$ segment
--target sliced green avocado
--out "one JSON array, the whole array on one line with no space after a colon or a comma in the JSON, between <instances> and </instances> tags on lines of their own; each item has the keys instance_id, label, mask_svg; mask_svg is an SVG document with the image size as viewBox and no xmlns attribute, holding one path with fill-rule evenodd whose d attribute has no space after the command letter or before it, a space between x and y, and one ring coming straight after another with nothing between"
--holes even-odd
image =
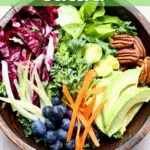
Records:
<instances>
[{"instance_id":1,"label":"sliced green avocado","mask_svg":"<svg viewBox=\"0 0 150 150\"><path fill-rule=\"evenodd\" d=\"M88 64L92 64L97 62L100 61L100 60L102 56L102 49L100 45L91 43L87 43L89 44L86 44L85 57L86 60Z\"/></svg>"},{"instance_id":2,"label":"sliced green avocado","mask_svg":"<svg viewBox=\"0 0 150 150\"><path fill-rule=\"evenodd\" d=\"M95 122L97 126L101 132L105 133L105 130L103 122L103 117L101 113L99 113L96 118L95 121ZM95 109L93 110L95 110L97 105L98 105L102 102L103 98L103 94L104 95L102 92L100 95L99 93L96 97Z\"/></svg>"},{"instance_id":3,"label":"sliced green avocado","mask_svg":"<svg viewBox=\"0 0 150 150\"><path fill-rule=\"evenodd\" d=\"M124 120L128 113L130 109L134 107L135 105L140 104L146 102L148 102L150 99L150 88L145 87L143 88L138 88L132 92L135 92L136 93L134 97L124 103L124 105L121 105L121 108L119 104L116 104L116 105L113 110L113 111L117 110L116 111L120 110L116 116L115 117L109 129L108 131L107 129L107 135L110 137L120 129L122 125Z\"/></svg>"},{"instance_id":4,"label":"sliced green avocado","mask_svg":"<svg viewBox=\"0 0 150 150\"><path fill-rule=\"evenodd\" d=\"M114 106L111 108L111 112L110 112L109 116L107 116L108 121L106 125L106 131L108 131L110 129L113 122L115 118L119 113L121 109L122 109L126 102L127 102L132 98L134 97L136 93L137 85L135 84L133 85L129 85L131 86L126 87L126 89L124 89L124 90L121 94L118 100L119 101L116 101Z\"/></svg>"},{"instance_id":5,"label":"sliced green avocado","mask_svg":"<svg viewBox=\"0 0 150 150\"><path fill-rule=\"evenodd\" d=\"M110 76L104 77L101 79L99 81L97 85L98 87L103 86L108 86L112 80L113 79L119 75L123 73L124 72L118 71L113 71L112 74L108 75Z\"/></svg>"},{"instance_id":6,"label":"sliced green avocado","mask_svg":"<svg viewBox=\"0 0 150 150\"><path fill-rule=\"evenodd\" d=\"M120 129L121 130L119 130L122 135L123 135L126 130L126 128L133 119L134 117L140 109L142 107L143 103L139 103L141 104L138 104L132 107L127 114Z\"/></svg>"},{"instance_id":7,"label":"sliced green avocado","mask_svg":"<svg viewBox=\"0 0 150 150\"><path fill-rule=\"evenodd\" d=\"M104 123L106 127L107 125L108 123L109 125L109 117L107 116L110 116L111 111L114 105L116 105L117 100L118 102L119 97L124 89L129 86L132 85L137 84L138 82L138 80L141 70L140 68L135 68L137 69L132 69L128 70L117 76L113 79L107 88L104 95L104 99L107 100L107 103L106 103L103 111L102 111L104 119Z\"/></svg>"},{"instance_id":8,"label":"sliced green avocado","mask_svg":"<svg viewBox=\"0 0 150 150\"><path fill-rule=\"evenodd\" d=\"M111 75L105 78L100 79L100 80L97 86L100 87L106 86L109 85L113 78L114 78L118 75L122 73L123 72L117 71L113 71ZM95 121L95 122L97 126L101 132L105 133L105 130L103 121L103 117L101 113L99 113L96 118ZM103 99L104 93L100 93L102 94L97 94L96 99L95 107L94 110L95 110L97 106L101 103Z\"/></svg>"}]
</instances>

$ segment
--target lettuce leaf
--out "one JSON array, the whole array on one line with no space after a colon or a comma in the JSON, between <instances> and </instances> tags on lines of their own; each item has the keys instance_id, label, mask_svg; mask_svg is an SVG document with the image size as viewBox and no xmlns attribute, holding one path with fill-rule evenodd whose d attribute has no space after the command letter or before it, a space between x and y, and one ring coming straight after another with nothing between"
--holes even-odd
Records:
<instances>
[{"instance_id":1,"label":"lettuce leaf","mask_svg":"<svg viewBox=\"0 0 150 150\"><path fill-rule=\"evenodd\" d=\"M83 5L82 6L79 11L81 18L84 20L92 16L92 15L95 11L97 7L98 3L96 2L88 2Z\"/></svg>"},{"instance_id":2,"label":"lettuce leaf","mask_svg":"<svg viewBox=\"0 0 150 150\"><path fill-rule=\"evenodd\" d=\"M93 16L93 20L94 19L104 16L105 12L105 10L103 6L102 6L98 8L95 12Z\"/></svg>"},{"instance_id":3,"label":"lettuce leaf","mask_svg":"<svg viewBox=\"0 0 150 150\"><path fill-rule=\"evenodd\" d=\"M124 22L121 20L120 19L120 18L116 16L112 16L106 15L102 17L95 19L97 18L93 18L94 20L93 19L94 23L99 24L109 24L107 23L120 25Z\"/></svg>"},{"instance_id":4,"label":"lettuce leaf","mask_svg":"<svg viewBox=\"0 0 150 150\"><path fill-rule=\"evenodd\" d=\"M111 24L104 25L100 25L90 24L92 25L88 25L85 29L85 35L91 36L92 37L96 37L102 39L108 39L106 38L111 37L112 34L115 33L115 28L114 30Z\"/></svg>"},{"instance_id":5,"label":"lettuce leaf","mask_svg":"<svg viewBox=\"0 0 150 150\"><path fill-rule=\"evenodd\" d=\"M78 11L75 7L71 6L62 6L58 8L58 18L56 20L57 24L58 24L62 27L66 26L64 25L73 24L83 24L83 20L82 20Z\"/></svg>"},{"instance_id":6,"label":"lettuce leaf","mask_svg":"<svg viewBox=\"0 0 150 150\"><path fill-rule=\"evenodd\" d=\"M85 24L67 24L69 25L65 25L63 28L64 30L74 38L78 38L81 34L85 26Z\"/></svg>"}]
</instances>

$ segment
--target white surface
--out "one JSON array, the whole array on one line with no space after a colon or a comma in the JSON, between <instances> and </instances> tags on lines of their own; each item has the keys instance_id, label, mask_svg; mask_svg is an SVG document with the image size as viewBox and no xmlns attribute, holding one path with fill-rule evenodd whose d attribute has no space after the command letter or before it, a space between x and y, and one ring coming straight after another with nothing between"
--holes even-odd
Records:
<instances>
[{"instance_id":1,"label":"white surface","mask_svg":"<svg viewBox=\"0 0 150 150\"><path fill-rule=\"evenodd\" d=\"M18 150L18 149L11 141L10 142L8 138L7 140L7 138L0 130L0 150ZM140 143L133 148L133 150L150 150L150 132ZM149 21L150 21L150 7L137 7ZM1 7L0 5L0 18L5 14L10 7Z\"/></svg>"}]
</instances>

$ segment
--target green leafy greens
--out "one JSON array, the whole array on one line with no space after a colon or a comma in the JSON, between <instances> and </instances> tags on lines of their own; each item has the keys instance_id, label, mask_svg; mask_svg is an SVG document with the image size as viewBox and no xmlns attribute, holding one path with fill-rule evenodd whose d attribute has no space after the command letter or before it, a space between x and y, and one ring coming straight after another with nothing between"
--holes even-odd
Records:
<instances>
[{"instance_id":1,"label":"green leafy greens","mask_svg":"<svg viewBox=\"0 0 150 150\"><path fill-rule=\"evenodd\" d=\"M116 33L121 34L126 34L133 35L133 36L137 35L137 31L136 27L132 25L131 21L124 21L123 24L121 24L118 28L117 26Z\"/></svg>"},{"instance_id":2,"label":"green leafy greens","mask_svg":"<svg viewBox=\"0 0 150 150\"><path fill-rule=\"evenodd\" d=\"M76 94L79 89L81 85L81 81L86 72L90 67L90 64L89 66L84 58L84 47L86 43L86 42L84 39L80 38L78 39L73 39L69 41L63 42L61 42L58 46L57 52L55 56L54 65L51 71L51 78L52 82L50 84L47 89L48 93L52 93L52 96L54 96L58 94L58 88L59 90L62 86L62 83L65 83L68 87L70 91L73 96ZM67 43L69 44L66 44Z\"/></svg>"},{"instance_id":3,"label":"green leafy greens","mask_svg":"<svg viewBox=\"0 0 150 150\"><path fill-rule=\"evenodd\" d=\"M123 135L119 130L118 132L116 132L113 136L113 138L119 140L117 139L122 139Z\"/></svg>"}]
</instances>

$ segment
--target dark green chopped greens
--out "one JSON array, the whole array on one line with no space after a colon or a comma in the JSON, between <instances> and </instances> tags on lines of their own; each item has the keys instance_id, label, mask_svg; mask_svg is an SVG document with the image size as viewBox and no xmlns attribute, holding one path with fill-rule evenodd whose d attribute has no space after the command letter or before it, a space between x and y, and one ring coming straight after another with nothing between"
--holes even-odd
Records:
<instances>
[{"instance_id":1,"label":"dark green chopped greens","mask_svg":"<svg viewBox=\"0 0 150 150\"><path fill-rule=\"evenodd\" d=\"M73 96L76 94L79 89L81 85L81 81L86 72L90 67L91 66L87 64L84 58L84 47L86 43L86 42L84 39L80 38L78 39L73 39L69 41L59 43L56 55L55 54L54 65L51 71L51 82L49 86L48 85L47 90L50 95L51 92L52 96L56 96L58 94L58 90L61 88L63 83L65 83L68 87L70 91Z\"/></svg>"},{"instance_id":2,"label":"dark green chopped greens","mask_svg":"<svg viewBox=\"0 0 150 150\"><path fill-rule=\"evenodd\" d=\"M122 139L123 135L119 130L118 132L116 132L113 136L113 138L118 139L116 140L121 139Z\"/></svg>"},{"instance_id":3,"label":"dark green chopped greens","mask_svg":"<svg viewBox=\"0 0 150 150\"><path fill-rule=\"evenodd\" d=\"M23 129L26 137L29 137L33 135L31 128L31 125L33 121L30 120L20 115L19 114L18 119L19 123L23 126Z\"/></svg>"},{"instance_id":4,"label":"dark green chopped greens","mask_svg":"<svg viewBox=\"0 0 150 150\"><path fill-rule=\"evenodd\" d=\"M99 40L98 39L97 43L100 44L104 52L105 57L106 56L111 55L115 56L116 54L116 49L114 49L110 48L109 44L103 41Z\"/></svg>"},{"instance_id":5,"label":"dark green chopped greens","mask_svg":"<svg viewBox=\"0 0 150 150\"><path fill-rule=\"evenodd\" d=\"M132 25L131 21L124 21L123 24L118 27L117 26L116 33L121 34L126 34L133 35L133 36L137 35L137 30L135 26L133 25Z\"/></svg>"},{"instance_id":6,"label":"dark green chopped greens","mask_svg":"<svg viewBox=\"0 0 150 150\"><path fill-rule=\"evenodd\" d=\"M22 125L24 133L26 137L34 137L36 143L38 143L44 140L42 139L44 138L39 137L35 137L31 129L31 125L33 121L26 118L21 115L16 116L18 117L18 120L21 125Z\"/></svg>"}]
</instances>

